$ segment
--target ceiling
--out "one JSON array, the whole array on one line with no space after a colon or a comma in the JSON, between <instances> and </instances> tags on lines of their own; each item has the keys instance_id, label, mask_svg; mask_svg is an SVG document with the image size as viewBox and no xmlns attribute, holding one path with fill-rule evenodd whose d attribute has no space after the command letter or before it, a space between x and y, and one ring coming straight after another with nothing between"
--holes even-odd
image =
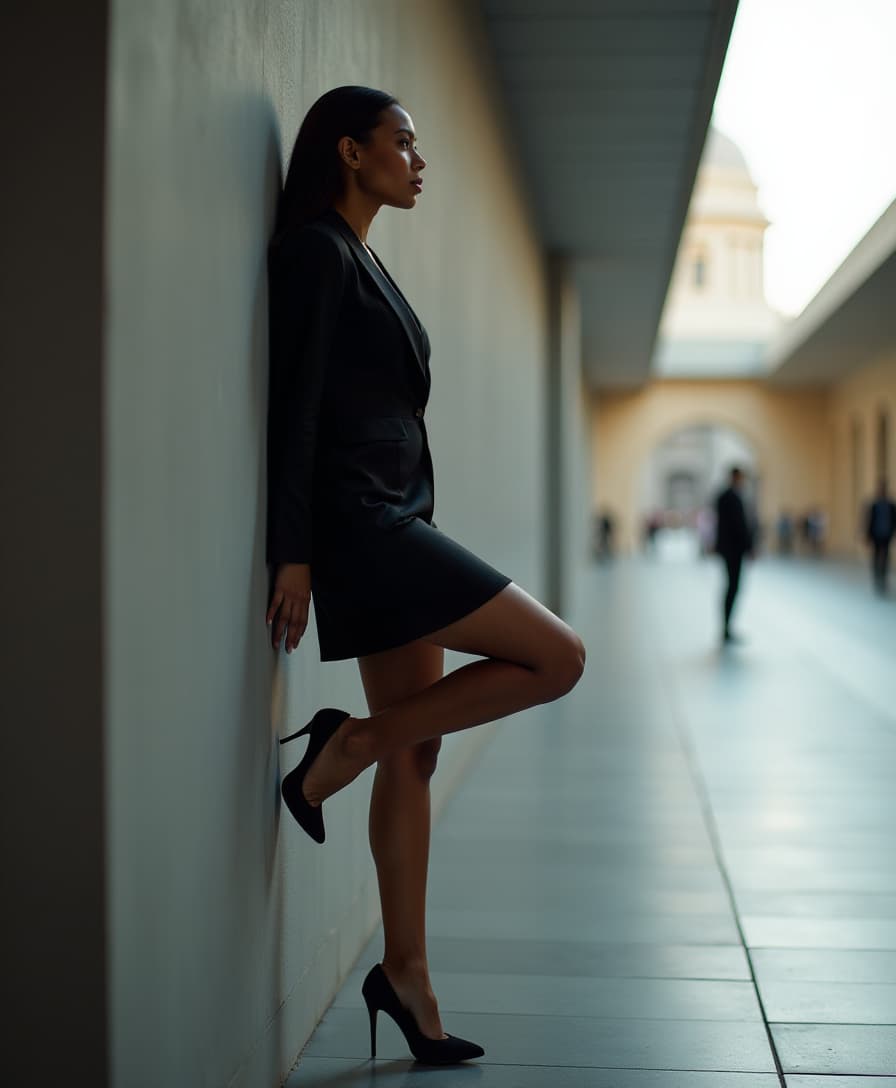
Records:
<instances>
[{"instance_id":1,"label":"ceiling","mask_svg":"<svg viewBox=\"0 0 896 1088\"><path fill-rule=\"evenodd\" d=\"M770 347L767 362L770 382L781 385L828 384L846 376L896 345L896 204L895 200L867 233L801 314L785 328L777 341Z\"/></svg>"},{"instance_id":2,"label":"ceiling","mask_svg":"<svg viewBox=\"0 0 896 1088\"><path fill-rule=\"evenodd\" d=\"M637 386L648 378L650 361L736 9L736 0L482 0L482 7L531 203L545 251L566 258L580 290L583 316L583 363L593 388Z\"/></svg>"}]
</instances>

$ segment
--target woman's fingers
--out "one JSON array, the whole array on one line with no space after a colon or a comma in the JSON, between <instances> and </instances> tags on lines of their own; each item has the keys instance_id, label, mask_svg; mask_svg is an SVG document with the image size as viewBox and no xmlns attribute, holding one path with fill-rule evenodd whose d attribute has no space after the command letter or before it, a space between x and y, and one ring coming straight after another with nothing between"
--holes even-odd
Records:
<instances>
[{"instance_id":1,"label":"woman's fingers","mask_svg":"<svg viewBox=\"0 0 896 1088\"><path fill-rule=\"evenodd\" d=\"M285 649L288 653L296 648L307 626L311 593L310 565L304 564L286 563L279 565L267 614L267 624L272 627L271 638L273 648L277 649L286 635Z\"/></svg>"},{"instance_id":2,"label":"woman's fingers","mask_svg":"<svg viewBox=\"0 0 896 1088\"><path fill-rule=\"evenodd\" d=\"M292 614L289 624L286 645L286 652L291 653L297 646L306 629L309 609L307 600L296 601L296 607Z\"/></svg>"},{"instance_id":3,"label":"woman's fingers","mask_svg":"<svg viewBox=\"0 0 896 1088\"><path fill-rule=\"evenodd\" d=\"M288 628L289 616L285 605L282 604L272 628L272 648L278 649Z\"/></svg>"},{"instance_id":4,"label":"woman's fingers","mask_svg":"<svg viewBox=\"0 0 896 1088\"><path fill-rule=\"evenodd\" d=\"M270 627L283 601L284 597L282 590L275 590L272 596L266 616L266 624Z\"/></svg>"},{"instance_id":5,"label":"woman's fingers","mask_svg":"<svg viewBox=\"0 0 896 1088\"><path fill-rule=\"evenodd\" d=\"M286 635L285 648L287 653L291 653L297 646L307 626L309 610L309 601L304 598L290 598L284 594L280 594L280 604L275 610L273 604L270 611L272 627L272 647L277 649Z\"/></svg>"}]
</instances>

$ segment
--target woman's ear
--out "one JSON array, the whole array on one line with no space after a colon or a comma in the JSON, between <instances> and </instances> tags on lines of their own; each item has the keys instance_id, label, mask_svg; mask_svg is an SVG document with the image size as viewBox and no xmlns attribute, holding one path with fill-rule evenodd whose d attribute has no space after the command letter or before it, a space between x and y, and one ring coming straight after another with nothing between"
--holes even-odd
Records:
<instances>
[{"instance_id":1,"label":"woman's ear","mask_svg":"<svg viewBox=\"0 0 896 1088\"><path fill-rule=\"evenodd\" d=\"M360 160L358 152L358 146L355 140L349 136L345 136L340 139L337 145L341 160L352 169L358 169L360 166Z\"/></svg>"}]
</instances>

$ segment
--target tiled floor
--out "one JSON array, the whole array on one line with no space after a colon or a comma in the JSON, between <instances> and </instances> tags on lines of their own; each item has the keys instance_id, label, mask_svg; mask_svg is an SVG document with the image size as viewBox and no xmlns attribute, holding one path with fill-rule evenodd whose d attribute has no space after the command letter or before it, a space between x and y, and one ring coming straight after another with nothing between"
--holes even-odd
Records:
<instances>
[{"instance_id":1,"label":"tiled floor","mask_svg":"<svg viewBox=\"0 0 896 1088\"><path fill-rule=\"evenodd\" d=\"M404 1085L423 1077L432 1086L478 1085L505 1088L896 1088L896 600L873 597L863 571L834 565L764 560L748 570L736 620L748 642L722 652L715 641L720 575L712 561L624 561L592 571L577 623L590 652L585 679L563 703L507 721L449 806L436 829L430 887L430 960L447 1030L483 1043L487 1057L464 1067L438 1070L415 1065L390 1019L379 1016L379 1059L368 1060L368 1027L359 982L382 948L377 934L307 1046L287 1088Z\"/></svg>"}]
</instances>

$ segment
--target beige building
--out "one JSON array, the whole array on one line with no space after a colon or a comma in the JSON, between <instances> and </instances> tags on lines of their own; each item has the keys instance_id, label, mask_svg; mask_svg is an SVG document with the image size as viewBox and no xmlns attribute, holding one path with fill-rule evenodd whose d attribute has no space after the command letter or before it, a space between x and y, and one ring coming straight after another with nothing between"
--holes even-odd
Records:
<instances>
[{"instance_id":1,"label":"beige building","mask_svg":"<svg viewBox=\"0 0 896 1088\"><path fill-rule=\"evenodd\" d=\"M744 157L730 139L711 128L660 326L650 379L632 390L599 390L593 398L594 503L617 514L620 547L630 551L638 546L645 517L659 512L672 522L696 522L696 510L711 501L732 463L741 463L750 473L757 517L771 546L774 525L782 511L798 517L813 507L823 514L829 551L844 555L863 555L862 520L864 506L881 476L896 477L891 434L896 403L896 348L887 329L881 282L891 275L896 236L896 213L892 205L799 318L785 324L764 299L762 267L763 237L767 225Z\"/></svg>"},{"instance_id":2,"label":"beige building","mask_svg":"<svg viewBox=\"0 0 896 1088\"><path fill-rule=\"evenodd\" d=\"M769 222L760 208L757 189L742 153L730 139L715 128L710 128L660 325L654 369L658 377L751 376L760 371L766 346L778 330L782 321L765 300L763 265L764 235Z\"/></svg>"}]
</instances>

